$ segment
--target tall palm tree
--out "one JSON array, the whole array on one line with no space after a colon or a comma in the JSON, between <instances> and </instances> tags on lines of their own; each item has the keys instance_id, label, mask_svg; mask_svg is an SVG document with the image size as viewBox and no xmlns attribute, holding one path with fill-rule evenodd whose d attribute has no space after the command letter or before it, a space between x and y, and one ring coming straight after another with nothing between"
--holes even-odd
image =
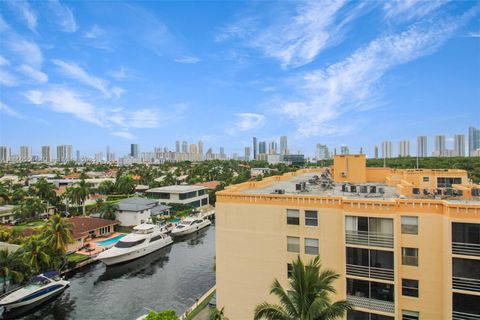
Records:
<instances>
[{"instance_id":1,"label":"tall palm tree","mask_svg":"<svg viewBox=\"0 0 480 320\"><path fill-rule=\"evenodd\" d=\"M80 178L82 179L77 183L76 188L78 188L77 191L81 200L82 203L83 215L85 215L85 203L89 195L93 194L94 192L90 183L87 183L84 178Z\"/></svg>"},{"instance_id":2,"label":"tall palm tree","mask_svg":"<svg viewBox=\"0 0 480 320\"><path fill-rule=\"evenodd\" d=\"M51 201L56 197L55 188L55 186L47 181L45 178L40 178L33 186L35 191L35 195L37 196L44 201L46 201L47 205L48 206Z\"/></svg>"},{"instance_id":3,"label":"tall palm tree","mask_svg":"<svg viewBox=\"0 0 480 320\"><path fill-rule=\"evenodd\" d=\"M2 249L0 252L0 275L3 279L3 293L7 292L6 291L6 286L7 278L12 278L18 282L22 281L25 275L21 271L24 267L25 264L20 255L15 252L12 252L7 249Z\"/></svg>"},{"instance_id":4,"label":"tall palm tree","mask_svg":"<svg viewBox=\"0 0 480 320\"><path fill-rule=\"evenodd\" d=\"M255 308L254 320L258 320L262 319L273 320L329 320L341 318L347 310L351 309L350 304L344 300L331 303L330 295L336 292L332 284L340 275L331 270L321 270L320 258L318 256L305 266L299 257L292 262L292 274L289 280L289 287L286 291L276 278L273 282L270 293L276 295L279 299L281 305L271 304L264 302Z\"/></svg>"},{"instance_id":5,"label":"tall palm tree","mask_svg":"<svg viewBox=\"0 0 480 320\"><path fill-rule=\"evenodd\" d=\"M16 217L27 218L33 218L37 216L39 214L46 211L47 207L40 199L36 198L28 198L26 199L21 201L19 205L18 205L13 209L13 213L14 213Z\"/></svg>"},{"instance_id":6,"label":"tall palm tree","mask_svg":"<svg viewBox=\"0 0 480 320\"><path fill-rule=\"evenodd\" d=\"M73 225L69 223L58 215L53 215L46 224L44 228L42 236L45 241L46 245L59 252L65 253L67 245L73 242L72 231Z\"/></svg>"},{"instance_id":7,"label":"tall palm tree","mask_svg":"<svg viewBox=\"0 0 480 320\"><path fill-rule=\"evenodd\" d=\"M48 247L46 246L44 241L37 236L31 236L27 241L21 248L22 252L22 256L25 260L33 272L38 273L43 270L48 268L50 265L50 257L48 253Z\"/></svg>"},{"instance_id":8,"label":"tall palm tree","mask_svg":"<svg viewBox=\"0 0 480 320\"><path fill-rule=\"evenodd\" d=\"M133 178L132 176L129 175L125 176L120 176L116 182L116 188L119 193L128 195L134 193L136 182Z\"/></svg>"},{"instance_id":9,"label":"tall palm tree","mask_svg":"<svg viewBox=\"0 0 480 320\"><path fill-rule=\"evenodd\" d=\"M104 203L100 208L99 210L101 218L111 220L115 220L116 218L116 212L118 209L118 205L113 203Z\"/></svg>"}]
</instances>

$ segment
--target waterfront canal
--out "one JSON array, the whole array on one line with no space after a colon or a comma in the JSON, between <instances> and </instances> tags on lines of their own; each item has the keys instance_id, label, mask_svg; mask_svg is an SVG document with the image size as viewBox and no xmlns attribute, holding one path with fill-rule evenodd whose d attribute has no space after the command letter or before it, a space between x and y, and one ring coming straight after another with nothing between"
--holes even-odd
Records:
<instances>
[{"instance_id":1,"label":"waterfront canal","mask_svg":"<svg viewBox=\"0 0 480 320\"><path fill-rule=\"evenodd\" d=\"M215 248L215 227L212 225L196 234L175 240L174 244L140 259L118 266L107 267L100 262L93 264L67 276L67 280L71 282L70 287L60 296L55 300L22 316L12 315L11 318L28 320L39 319L73 319L98 320L125 319L132 320L146 313L151 309L155 310L174 309L180 315L215 284L214 264Z\"/></svg>"}]
</instances>

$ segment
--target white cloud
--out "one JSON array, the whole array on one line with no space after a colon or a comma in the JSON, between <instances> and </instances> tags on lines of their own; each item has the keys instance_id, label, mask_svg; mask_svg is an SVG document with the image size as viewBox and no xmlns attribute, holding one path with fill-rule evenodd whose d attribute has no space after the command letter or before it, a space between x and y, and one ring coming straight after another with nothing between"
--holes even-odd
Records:
<instances>
[{"instance_id":1,"label":"white cloud","mask_svg":"<svg viewBox=\"0 0 480 320\"><path fill-rule=\"evenodd\" d=\"M18 118L23 118L23 115L20 114L14 110L12 108L1 102L0 103L0 112L1 112L7 115Z\"/></svg>"},{"instance_id":2,"label":"white cloud","mask_svg":"<svg viewBox=\"0 0 480 320\"><path fill-rule=\"evenodd\" d=\"M2 56L0 54L0 66L9 65L10 63L10 61L6 59Z\"/></svg>"},{"instance_id":3,"label":"white cloud","mask_svg":"<svg viewBox=\"0 0 480 320\"><path fill-rule=\"evenodd\" d=\"M27 65L24 64L19 67L19 72L20 70L23 74L37 82L42 83L46 83L48 80L48 76L44 73Z\"/></svg>"},{"instance_id":4,"label":"white cloud","mask_svg":"<svg viewBox=\"0 0 480 320\"><path fill-rule=\"evenodd\" d=\"M105 34L104 30L97 25L94 25L90 30L84 33L84 37L88 39L96 39L104 35Z\"/></svg>"},{"instance_id":5,"label":"white cloud","mask_svg":"<svg viewBox=\"0 0 480 320\"><path fill-rule=\"evenodd\" d=\"M121 66L120 69L110 74L115 80L119 81L124 80L130 77L130 76L127 71L125 67L123 66Z\"/></svg>"},{"instance_id":6,"label":"white cloud","mask_svg":"<svg viewBox=\"0 0 480 320\"><path fill-rule=\"evenodd\" d=\"M53 88L42 91L38 90L30 90L25 95L30 102L36 105L46 105L54 112L71 114L80 119L100 126L106 126L106 124L103 120L99 111L91 104L82 100L82 97L69 89L59 87L57 88Z\"/></svg>"},{"instance_id":7,"label":"white cloud","mask_svg":"<svg viewBox=\"0 0 480 320\"><path fill-rule=\"evenodd\" d=\"M467 35L469 37L476 38L480 38L480 32L472 32Z\"/></svg>"},{"instance_id":8,"label":"white cloud","mask_svg":"<svg viewBox=\"0 0 480 320\"><path fill-rule=\"evenodd\" d=\"M296 121L298 126L297 133L304 137L326 134L334 134L341 131L346 121L342 120L340 126L335 123L341 116L354 111L364 110L375 106L378 98L380 81L387 72L398 65L406 63L432 53L448 39L462 25L464 20L471 17L471 11L462 18L424 26L414 25L404 32L379 38L371 42L365 47L358 50L344 60L326 68L306 73L299 80L299 96L282 104L281 113Z\"/></svg>"},{"instance_id":9,"label":"white cloud","mask_svg":"<svg viewBox=\"0 0 480 320\"><path fill-rule=\"evenodd\" d=\"M77 80L85 85L89 86L98 90L105 94L108 97L112 95L112 94L118 97L123 94L124 90L120 88L116 87L111 88L109 82L109 81L100 78L89 74L83 69L75 63L71 63L56 59L52 60L52 62L59 67L62 73L66 76L73 79Z\"/></svg>"},{"instance_id":10,"label":"white cloud","mask_svg":"<svg viewBox=\"0 0 480 320\"><path fill-rule=\"evenodd\" d=\"M160 121L158 112L156 110L146 109L142 109L144 110L140 110L132 112L129 117L130 119L128 120L131 127L138 128L154 128L158 126Z\"/></svg>"},{"instance_id":11,"label":"white cloud","mask_svg":"<svg viewBox=\"0 0 480 320\"><path fill-rule=\"evenodd\" d=\"M385 12L385 17L388 18L399 17L406 20L418 17L421 17L433 12L448 2L450 1L448 0L392 0L390 1L385 1L383 8Z\"/></svg>"},{"instance_id":12,"label":"white cloud","mask_svg":"<svg viewBox=\"0 0 480 320\"><path fill-rule=\"evenodd\" d=\"M63 32L73 32L77 31L78 27L73 13L70 8L65 5L63 5L57 0L50 0L49 3L53 13L55 14L58 20L59 24Z\"/></svg>"},{"instance_id":13,"label":"white cloud","mask_svg":"<svg viewBox=\"0 0 480 320\"><path fill-rule=\"evenodd\" d=\"M115 131L110 133L112 134L112 135L127 139L127 140L131 140L135 139L135 136L131 133L127 131Z\"/></svg>"},{"instance_id":14,"label":"white cloud","mask_svg":"<svg viewBox=\"0 0 480 320\"><path fill-rule=\"evenodd\" d=\"M10 1L6 3L8 3L20 13L23 19L26 23L28 27L31 31L36 32L37 22L37 16L30 6L27 1Z\"/></svg>"},{"instance_id":15,"label":"white cloud","mask_svg":"<svg viewBox=\"0 0 480 320\"><path fill-rule=\"evenodd\" d=\"M227 133L232 135L238 132L244 132L256 129L258 129L264 125L266 117L264 115L255 113L236 113L235 115L236 119L230 123L228 128L226 130Z\"/></svg>"},{"instance_id":16,"label":"white cloud","mask_svg":"<svg viewBox=\"0 0 480 320\"><path fill-rule=\"evenodd\" d=\"M29 65L36 68L40 67L43 62L43 56L41 51L37 44L34 42L29 41L19 37L13 37L8 43L9 48L22 58L25 64Z\"/></svg>"},{"instance_id":17,"label":"white cloud","mask_svg":"<svg viewBox=\"0 0 480 320\"><path fill-rule=\"evenodd\" d=\"M174 59L174 62L185 64L195 64L201 61L202 60L196 57L186 56L188 57L183 57Z\"/></svg>"},{"instance_id":18,"label":"white cloud","mask_svg":"<svg viewBox=\"0 0 480 320\"><path fill-rule=\"evenodd\" d=\"M18 80L13 74L8 71L0 69L0 84L11 87L14 86L18 85Z\"/></svg>"}]
</instances>

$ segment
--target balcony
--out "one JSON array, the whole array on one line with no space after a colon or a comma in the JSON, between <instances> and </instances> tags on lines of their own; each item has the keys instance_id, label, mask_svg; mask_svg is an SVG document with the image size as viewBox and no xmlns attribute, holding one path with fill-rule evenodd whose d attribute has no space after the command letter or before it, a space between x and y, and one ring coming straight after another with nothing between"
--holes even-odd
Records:
<instances>
[{"instance_id":1,"label":"balcony","mask_svg":"<svg viewBox=\"0 0 480 320\"><path fill-rule=\"evenodd\" d=\"M480 256L480 245L478 244L462 243L456 242L452 242L452 253L455 254L463 255L476 256Z\"/></svg>"},{"instance_id":2,"label":"balcony","mask_svg":"<svg viewBox=\"0 0 480 320\"><path fill-rule=\"evenodd\" d=\"M472 279L467 278L453 277L453 289L464 290L478 292L480 292L480 280Z\"/></svg>"},{"instance_id":3,"label":"balcony","mask_svg":"<svg viewBox=\"0 0 480 320\"><path fill-rule=\"evenodd\" d=\"M346 243L352 244L381 247L393 248L394 241L393 234L381 233L361 231L357 231L347 230L346 233Z\"/></svg>"},{"instance_id":4,"label":"balcony","mask_svg":"<svg viewBox=\"0 0 480 320\"><path fill-rule=\"evenodd\" d=\"M380 300L367 298L363 297L348 295L347 296L347 301L348 301L355 307L363 308L373 310L384 312L393 313L395 312L395 306L394 302Z\"/></svg>"},{"instance_id":5,"label":"balcony","mask_svg":"<svg viewBox=\"0 0 480 320\"><path fill-rule=\"evenodd\" d=\"M394 270L390 269L379 268L373 267L363 266L348 264L346 266L347 275L359 276L364 277L378 279L394 281Z\"/></svg>"},{"instance_id":6,"label":"balcony","mask_svg":"<svg viewBox=\"0 0 480 320\"><path fill-rule=\"evenodd\" d=\"M480 315L478 314L473 314L465 313L461 312L453 311L452 318L454 320L480 320Z\"/></svg>"}]
</instances>

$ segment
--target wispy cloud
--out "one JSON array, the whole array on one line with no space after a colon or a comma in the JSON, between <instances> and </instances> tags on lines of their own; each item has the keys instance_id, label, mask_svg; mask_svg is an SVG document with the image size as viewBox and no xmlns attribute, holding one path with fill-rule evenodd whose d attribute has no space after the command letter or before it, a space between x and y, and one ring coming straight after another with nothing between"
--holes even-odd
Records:
<instances>
[{"instance_id":1,"label":"wispy cloud","mask_svg":"<svg viewBox=\"0 0 480 320\"><path fill-rule=\"evenodd\" d=\"M11 87L13 86L17 86L18 85L18 81L17 77L10 72L9 71L0 69L0 84Z\"/></svg>"},{"instance_id":2,"label":"wispy cloud","mask_svg":"<svg viewBox=\"0 0 480 320\"><path fill-rule=\"evenodd\" d=\"M28 65L23 64L19 67L19 71L23 73L26 76L35 81L39 83L46 83L48 80L48 76L44 73L36 69L35 69Z\"/></svg>"},{"instance_id":3,"label":"wispy cloud","mask_svg":"<svg viewBox=\"0 0 480 320\"><path fill-rule=\"evenodd\" d=\"M123 66L122 66L117 70L115 71L110 74L112 78L118 81L121 81L129 78L132 77L132 76L129 70Z\"/></svg>"},{"instance_id":4,"label":"wispy cloud","mask_svg":"<svg viewBox=\"0 0 480 320\"><path fill-rule=\"evenodd\" d=\"M77 64L70 62L66 62L62 60L55 59L51 61L59 67L61 71L64 75L68 77L76 80L83 84L96 89L100 91L108 97L112 95L112 94L118 97L123 94L124 90L120 88L116 87L111 87L109 81L103 79L89 74Z\"/></svg>"},{"instance_id":5,"label":"wispy cloud","mask_svg":"<svg viewBox=\"0 0 480 320\"><path fill-rule=\"evenodd\" d=\"M127 131L115 131L110 133L112 134L111 135L127 139L127 140L131 140L135 139L135 137L131 132Z\"/></svg>"},{"instance_id":6,"label":"wispy cloud","mask_svg":"<svg viewBox=\"0 0 480 320\"><path fill-rule=\"evenodd\" d=\"M15 53L22 58L25 64L29 65L36 68L39 68L43 62L43 55L39 47L36 43L17 36L14 36L7 40L7 46Z\"/></svg>"},{"instance_id":7,"label":"wispy cloud","mask_svg":"<svg viewBox=\"0 0 480 320\"><path fill-rule=\"evenodd\" d=\"M400 17L402 19L406 20L419 17L422 17L433 12L442 6L449 2L449 0L393 0L389 1L385 1L383 7L385 14L386 18Z\"/></svg>"},{"instance_id":8,"label":"wispy cloud","mask_svg":"<svg viewBox=\"0 0 480 320\"><path fill-rule=\"evenodd\" d=\"M224 28L220 34L216 36L215 41L222 41L232 38L239 38L244 40L247 46L259 49L267 56L278 60L283 68L302 66L311 62L323 51L327 48L337 44L341 41L344 35L344 27L358 15L362 13L363 5L349 6L349 2L345 0L327 0L323 1L298 2L294 15L280 18L266 26L260 25L257 19L250 17L246 18Z\"/></svg>"},{"instance_id":9,"label":"wispy cloud","mask_svg":"<svg viewBox=\"0 0 480 320\"><path fill-rule=\"evenodd\" d=\"M67 6L62 4L57 0L50 0L49 3L53 13L57 17L57 21L61 28L65 32L74 32L78 30L78 27L75 18L71 9Z\"/></svg>"},{"instance_id":10,"label":"wispy cloud","mask_svg":"<svg viewBox=\"0 0 480 320\"><path fill-rule=\"evenodd\" d=\"M24 116L14 110L10 107L0 101L0 112L6 114L6 115L18 118L24 118Z\"/></svg>"},{"instance_id":11,"label":"wispy cloud","mask_svg":"<svg viewBox=\"0 0 480 320\"><path fill-rule=\"evenodd\" d=\"M239 132L244 132L249 131L260 128L264 125L266 118L264 115L256 113L237 113L234 115L236 119L230 123L226 131L228 134L233 135Z\"/></svg>"},{"instance_id":12,"label":"wispy cloud","mask_svg":"<svg viewBox=\"0 0 480 320\"><path fill-rule=\"evenodd\" d=\"M6 2L9 3L14 9L18 11L24 21L26 22L27 26L31 31L36 32L37 22L37 16L36 14L30 6L27 1L10 1Z\"/></svg>"},{"instance_id":13,"label":"wispy cloud","mask_svg":"<svg viewBox=\"0 0 480 320\"><path fill-rule=\"evenodd\" d=\"M467 37L478 38L480 38L480 32L472 32L468 34Z\"/></svg>"},{"instance_id":14,"label":"wispy cloud","mask_svg":"<svg viewBox=\"0 0 480 320\"><path fill-rule=\"evenodd\" d=\"M188 56L186 57L176 58L175 57L174 62L185 64L195 64L201 61L202 60L196 57Z\"/></svg>"},{"instance_id":15,"label":"wispy cloud","mask_svg":"<svg viewBox=\"0 0 480 320\"><path fill-rule=\"evenodd\" d=\"M0 66L2 66L10 64L10 61L6 59L2 56L0 54Z\"/></svg>"},{"instance_id":16,"label":"wispy cloud","mask_svg":"<svg viewBox=\"0 0 480 320\"><path fill-rule=\"evenodd\" d=\"M282 104L281 113L296 121L298 125L297 132L302 136L308 136L339 133L345 123L342 119L342 125L336 125L335 120L348 112L364 110L375 106L378 95L380 81L387 72L398 65L403 64L434 52L468 19L472 16L473 12L471 11L460 18L447 20L432 24L420 25L413 25L406 32L381 37L371 42L365 47L358 50L344 60L325 68L306 73L299 79L299 96Z\"/></svg>"},{"instance_id":17,"label":"wispy cloud","mask_svg":"<svg viewBox=\"0 0 480 320\"><path fill-rule=\"evenodd\" d=\"M83 34L84 37L87 43L91 46L98 49L105 50L113 50L113 41L104 29L97 25L93 25L90 29Z\"/></svg>"}]
</instances>

